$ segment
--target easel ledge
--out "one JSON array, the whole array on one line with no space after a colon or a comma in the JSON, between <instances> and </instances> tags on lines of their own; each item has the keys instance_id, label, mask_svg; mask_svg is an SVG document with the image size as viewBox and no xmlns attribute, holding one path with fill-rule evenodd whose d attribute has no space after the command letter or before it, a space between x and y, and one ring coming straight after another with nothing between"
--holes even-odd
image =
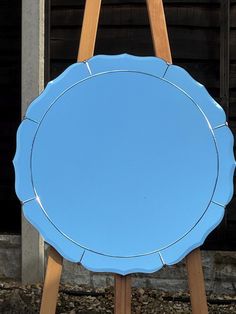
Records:
<instances>
[{"instance_id":1,"label":"easel ledge","mask_svg":"<svg viewBox=\"0 0 236 314\"><path fill-rule=\"evenodd\" d=\"M194 249L186 258L186 262L192 309L192 314L207 314L208 311L203 274L200 249ZM155 54L158 57L162 58L172 64L172 60L162 0L146 0L150 23ZM50 247L43 292L40 314L54 314L56 310L57 299L63 262L63 258L54 248ZM86 0L80 43L77 61L79 62L84 61L92 57L94 53L101 4L101 0ZM115 314L131 314L131 275L125 276L115 275Z\"/></svg>"}]
</instances>

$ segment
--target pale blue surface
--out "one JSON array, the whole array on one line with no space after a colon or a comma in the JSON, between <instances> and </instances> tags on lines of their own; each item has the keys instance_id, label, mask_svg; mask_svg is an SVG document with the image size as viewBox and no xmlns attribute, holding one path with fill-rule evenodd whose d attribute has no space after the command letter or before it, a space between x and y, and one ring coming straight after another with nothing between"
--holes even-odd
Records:
<instances>
[{"instance_id":1,"label":"pale blue surface","mask_svg":"<svg viewBox=\"0 0 236 314\"><path fill-rule=\"evenodd\" d=\"M30 106L18 132L17 151L14 161L16 172L16 188L18 196L24 204L24 212L26 217L63 256L71 260L80 262L86 267L95 271L109 271L125 274L138 271L150 272L160 269L163 265L177 262L193 249L201 244L212 229L220 223L224 213L224 207L232 196L234 163L232 134L226 125L224 111L209 95L204 88L180 68L167 64L162 60L154 57L143 58L126 55L112 56L97 56L84 63L72 65L47 88Z\"/></svg>"}]
</instances>

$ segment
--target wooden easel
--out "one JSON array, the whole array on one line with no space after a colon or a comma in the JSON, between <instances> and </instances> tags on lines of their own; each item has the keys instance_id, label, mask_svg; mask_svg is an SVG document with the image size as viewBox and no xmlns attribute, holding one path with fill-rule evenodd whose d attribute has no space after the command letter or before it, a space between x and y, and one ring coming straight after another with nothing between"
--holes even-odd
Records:
<instances>
[{"instance_id":1,"label":"wooden easel","mask_svg":"<svg viewBox=\"0 0 236 314\"><path fill-rule=\"evenodd\" d=\"M205 290L204 280L201 261L201 254L200 249L196 249L187 256L186 261L192 309L192 314L207 314L208 312ZM56 309L57 299L61 274L63 262L63 258L54 248L50 247L47 266L45 279L40 314L54 314ZM172 63L164 11L162 0L146 0L150 22L155 55L165 60L170 63ZM101 0L86 0L86 4L85 9L78 55L77 62L85 61L93 56L97 31L101 4ZM125 276L115 275L115 314L131 314L131 275Z\"/></svg>"}]
</instances>

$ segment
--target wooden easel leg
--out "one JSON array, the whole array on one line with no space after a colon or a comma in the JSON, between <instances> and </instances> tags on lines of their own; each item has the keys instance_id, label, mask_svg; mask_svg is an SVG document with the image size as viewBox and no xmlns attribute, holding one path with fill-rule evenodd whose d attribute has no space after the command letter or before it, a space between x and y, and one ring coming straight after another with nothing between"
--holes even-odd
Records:
<instances>
[{"instance_id":1,"label":"wooden easel leg","mask_svg":"<svg viewBox=\"0 0 236 314\"><path fill-rule=\"evenodd\" d=\"M201 261L201 254L200 249L196 249L187 256L186 260L190 293L193 314L207 314L208 312L207 302L206 298L204 280ZM150 22L155 53L156 56L162 58L168 62L172 63L171 51L170 49L165 17L163 5L163 0L146 0Z\"/></svg>"},{"instance_id":2,"label":"wooden easel leg","mask_svg":"<svg viewBox=\"0 0 236 314\"><path fill-rule=\"evenodd\" d=\"M208 309L205 290L203 271L202 269L201 254L200 249L198 248L191 252L186 258L186 263L188 275L189 288L190 292L190 296L192 308L192 313L195 314L206 314L208 313Z\"/></svg>"},{"instance_id":3,"label":"wooden easel leg","mask_svg":"<svg viewBox=\"0 0 236 314\"><path fill-rule=\"evenodd\" d=\"M49 252L47 266L45 279L44 283L42 299L41 304L40 314L55 314L58 295L59 286L62 268L63 263L63 259L61 255L52 247L50 247Z\"/></svg>"},{"instance_id":4,"label":"wooden easel leg","mask_svg":"<svg viewBox=\"0 0 236 314\"><path fill-rule=\"evenodd\" d=\"M131 278L132 277L128 276L115 275L115 309L114 313L117 314L130 314L131 312Z\"/></svg>"},{"instance_id":5,"label":"wooden easel leg","mask_svg":"<svg viewBox=\"0 0 236 314\"><path fill-rule=\"evenodd\" d=\"M77 60L78 62L86 60L92 57L94 52L96 38L99 18L100 13L101 1L102 0L86 0L86 2L83 20L81 35L79 48Z\"/></svg>"},{"instance_id":6,"label":"wooden easel leg","mask_svg":"<svg viewBox=\"0 0 236 314\"><path fill-rule=\"evenodd\" d=\"M148 12L150 23L153 43L155 54L158 57L162 58L168 62L172 64L172 60L169 42L167 29L164 10L163 5L163 1L161 0L146 0Z\"/></svg>"}]
</instances>

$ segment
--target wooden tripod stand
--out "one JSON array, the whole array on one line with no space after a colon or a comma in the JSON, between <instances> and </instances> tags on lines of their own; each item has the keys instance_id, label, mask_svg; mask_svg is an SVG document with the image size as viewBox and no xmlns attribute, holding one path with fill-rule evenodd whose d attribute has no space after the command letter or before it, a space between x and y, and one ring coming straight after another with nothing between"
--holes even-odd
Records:
<instances>
[{"instance_id":1,"label":"wooden tripod stand","mask_svg":"<svg viewBox=\"0 0 236 314\"><path fill-rule=\"evenodd\" d=\"M201 260L201 254L199 249L196 249L187 256L186 260L192 308L193 314L204 314L208 313L205 291L204 281ZM44 285L42 300L40 314L55 314L60 279L61 275L63 260L61 255L51 247L49 252L48 261ZM161 0L147 0L147 5L151 28L153 41L154 45L155 55L166 60L167 62L172 63L164 12L163 5ZM101 0L87 0L85 9L78 57L78 61L84 61L93 56L99 17L101 4ZM131 314L131 276L127 276L115 275L115 314Z\"/></svg>"}]
</instances>

